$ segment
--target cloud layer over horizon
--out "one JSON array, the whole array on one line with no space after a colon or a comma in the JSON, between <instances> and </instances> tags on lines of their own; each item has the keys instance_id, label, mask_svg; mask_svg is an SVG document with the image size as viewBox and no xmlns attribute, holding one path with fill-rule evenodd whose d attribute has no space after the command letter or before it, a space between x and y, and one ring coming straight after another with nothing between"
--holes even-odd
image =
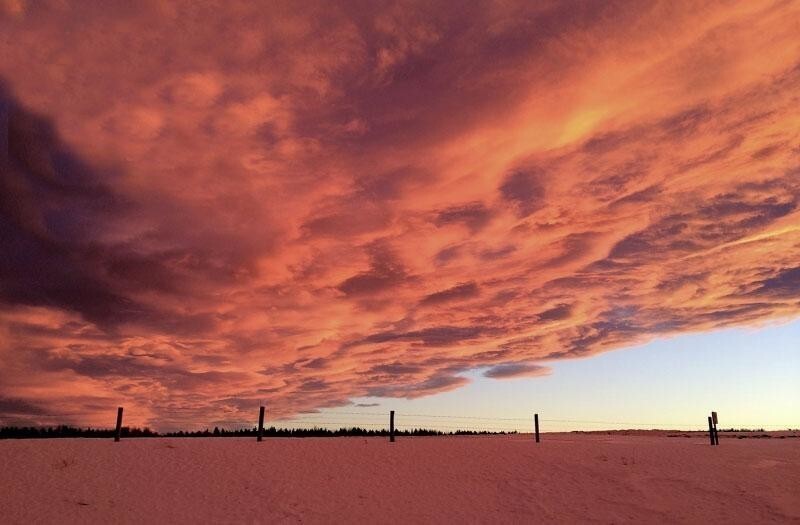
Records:
<instances>
[{"instance_id":1,"label":"cloud layer over horizon","mask_svg":"<svg viewBox=\"0 0 800 525\"><path fill-rule=\"evenodd\" d=\"M340 405L362 397L421 397L464 386L463 373L476 368L497 379L546 375L548 361L589 356L665 336L794 318L800 313L800 7L797 2L677 2L647 5L637 2L476 2L455 13L446 2L281 4L265 9L247 3L109 2L103 7L17 0L0 3L0 146L0 422L48 423L52 414L67 414L80 424L105 422L109 408L124 403L133 423L161 428L251 422L253 408L265 399L280 416Z\"/></svg>"}]
</instances>

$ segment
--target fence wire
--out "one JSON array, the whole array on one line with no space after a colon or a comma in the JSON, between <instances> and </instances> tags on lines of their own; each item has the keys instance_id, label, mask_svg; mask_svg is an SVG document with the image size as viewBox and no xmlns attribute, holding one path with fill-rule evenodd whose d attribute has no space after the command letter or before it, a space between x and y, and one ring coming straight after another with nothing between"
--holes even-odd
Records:
<instances>
[{"instance_id":1,"label":"fence wire","mask_svg":"<svg viewBox=\"0 0 800 525\"><path fill-rule=\"evenodd\" d=\"M400 431L419 430L510 432L527 433L533 431L534 421L533 414L529 417L501 417L439 414L395 412L395 428ZM327 413L319 412L302 414L295 417L282 417L269 418L269 412L265 424L265 428L273 427L290 429L317 428L326 427L340 429L364 428L389 429L389 412L363 412L337 411ZM694 422L650 422L543 418L539 417L541 432L554 432L616 430L672 430L705 431L707 427L705 419ZM744 423L736 422L728 423L723 420L719 425L720 429L757 430L761 429L786 430L797 429L798 425L784 424ZM80 413L52 413L48 414L36 414L35 418L40 418L55 424L71 423L85 415ZM4 422L0 419L0 426L4 426Z\"/></svg>"},{"instance_id":2,"label":"fence wire","mask_svg":"<svg viewBox=\"0 0 800 525\"><path fill-rule=\"evenodd\" d=\"M457 430L511 432L531 432L533 428L533 418L473 416L455 416L439 414L416 414L395 412L395 429ZM705 421L691 422L647 422L538 418L543 431L602 430L628 430L632 429L651 430L705 430ZM360 413L338 412L314 417L289 418L276 420L282 424L294 426L311 425L336 425L349 428L363 426L388 428L388 413ZM725 423L723 428L756 429L791 429L793 425L781 424L737 423ZM367 422L361 419L355 421L347 416L359 416L368 418ZM547 423L555 423L556 428L547 429ZM609 428L596 428L603 425ZM374 421L379 417L383 421Z\"/></svg>"}]
</instances>

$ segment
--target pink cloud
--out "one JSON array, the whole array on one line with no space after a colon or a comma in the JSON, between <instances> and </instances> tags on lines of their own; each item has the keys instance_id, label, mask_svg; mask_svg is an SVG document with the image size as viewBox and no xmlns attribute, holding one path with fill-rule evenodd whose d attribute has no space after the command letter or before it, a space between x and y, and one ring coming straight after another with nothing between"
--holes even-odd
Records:
<instances>
[{"instance_id":1,"label":"pink cloud","mask_svg":"<svg viewBox=\"0 0 800 525\"><path fill-rule=\"evenodd\" d=\"M592 355L662 336L797 317L800 230L797 115L800 63L794 30L800 14L794 5L750 3L724 9L686 1L668 10L658 6L569 3L532 7L529 2L476 5L455 16L446 2L400 7L310 4L301 11L285 5L266 12L244 1L207 6L148 3L99 10L88 5L32 4L0 19L4 36L0 109L3 151L0 161L0 418L46 424L51 414L77 414L83 424L105 424L109 405L126 404L133 422L168 427L209 420L250 421L252 408L266 399L283 415L341 405L363 396L419 397L462 387L466 370L486 368L493 378L546 374L544 361Z\"/></svg>"}]
</instances>

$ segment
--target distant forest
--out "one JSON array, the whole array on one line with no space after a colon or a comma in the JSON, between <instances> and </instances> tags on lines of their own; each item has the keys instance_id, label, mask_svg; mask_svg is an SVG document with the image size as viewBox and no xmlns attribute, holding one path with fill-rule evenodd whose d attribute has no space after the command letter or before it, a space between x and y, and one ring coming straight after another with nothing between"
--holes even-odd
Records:
<instances>
[{"instance_id":1,"label":"distant forest","mask_svg":"<svg viewBox=\"0 0 800 525\"><path fill-rule=\"evenodd\" d=\"M0 427L0 439L45 438L113 438L115 431L111 429L78 428L64 425L52 427ZM344 427L334 430L319 427L296 429L270 427L264 428L263 437L296 437L389 436L388 429L373 430L356 427ZM158 437L254 437L258 434L256 428L232 430L221 429L216 427L212 430L207 429L200 431L183 431L159 433L148 428L122 427L121 438ZM505 432L459 430L448 432L419 428L407 430L395 430L395 436L426 436L515 434L517 431Z\"/></svg>"}]
</instances>

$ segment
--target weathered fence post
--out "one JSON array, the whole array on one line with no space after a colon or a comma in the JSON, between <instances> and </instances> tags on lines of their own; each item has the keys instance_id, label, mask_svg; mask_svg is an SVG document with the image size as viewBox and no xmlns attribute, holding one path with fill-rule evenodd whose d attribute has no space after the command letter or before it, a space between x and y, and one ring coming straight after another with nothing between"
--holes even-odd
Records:
<instances>
[{"instance_id":1,"label":"weathered fence post","mask_svg":"<svg viewBox=\"0 0 800 525\"><path fill-rule=\"evenodd\" d=\"M714 446L715 444L714 430L712 418L711 416L708 416L708 425L709 433L710 445Z\"/></svg>"},{"instance_id":2,"label":"weathered fence post","mask_svg":"<svg viewBox=\"0 0 800 525\"><path fill-rule=\"evenodd\" d=\"M265 406L260 406L259 413L258 427L257 434L257 442L261 442L263 438L263 429L265 410Z\"/></svg>"},{"instance_id":3,"label":"weathered fence post","mask_svg":"<svg viewBox=\"0 0 800 525\"><path fill-rule=\"evenodd\" d=\"M114 440L115 442L119 442L121 437L122 422L123 414L123 407L118 407L115 433Z\"/></svg>"},{"instance_id":4,"label":"weathered fence post","mask_svg":"<svg viewBox=\"0 0 800 525\"><path fill-rule=\"evenodd\" d=\"M539 427L539 421L538 414L537 412L534 416L534 422L535 438L535 442L538 443L540 442Z\"/></svg>"},{"instance_id":5,"label":"weathered fence post","mask_svg":"<svg viewBox=\"0 0 800 525\"><path fill-rule=\"evenodd\" d=\"M715 445L719 445L719 439L717 426L718 422L718 418L717 413L718 412L712 411L712 418L714 433L714 437Z\"/></svg>"},{"instance_id":6,"label":"weathered fence post","mask_svg":"<svg viewBox=\"0 0 800 525\"><path fill-rule=\"evenodd\" d=\"M390 442L395 442L395 434L394 419L395 411L391 409L390 414L390 423L389 438Z\"/></svg>"}]
</instances>

